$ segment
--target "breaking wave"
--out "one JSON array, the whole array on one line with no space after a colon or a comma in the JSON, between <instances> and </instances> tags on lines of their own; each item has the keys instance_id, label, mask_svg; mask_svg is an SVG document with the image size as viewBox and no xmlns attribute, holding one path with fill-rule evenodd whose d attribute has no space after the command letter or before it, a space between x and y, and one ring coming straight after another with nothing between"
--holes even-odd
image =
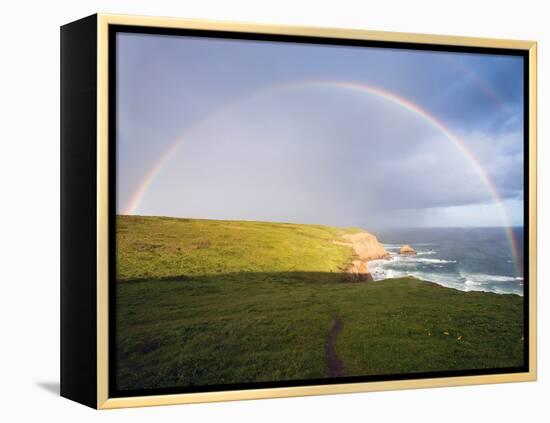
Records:
<instances>
[{"instance_id":1,"label":"breaking wave","mask_svg":"<svg viewBox=\"0 0 550 423\"><path fill-rule=\"evenodd\" d=\"M379 280L411 276L447 287L465 291L480 291L507 294L523 295L523 277L506 275L464 271L459 260L449 257L424 257L428 256L436 256L440 253L434 248L422 248L421 244L412 245L417 249L417 255L400 255L399 250L402 244L384 244L385 249L391 254L389 259L369 261L369 268L374 280ZM434 244L425 244L422 246L434 247Z\"/></svg>"}]
</instances>

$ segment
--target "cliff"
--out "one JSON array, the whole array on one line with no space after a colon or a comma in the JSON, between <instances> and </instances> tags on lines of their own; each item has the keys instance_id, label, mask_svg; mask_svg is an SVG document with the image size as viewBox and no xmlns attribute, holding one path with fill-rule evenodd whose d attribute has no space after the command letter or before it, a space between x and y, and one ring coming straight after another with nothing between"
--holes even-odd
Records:
<instances>
[{"instance_id":1,"label":"cliff","mask_svg":"<svg viewBox=\"0 0 550 423\"><path fill-rule=\"evenodd\" d=\"M347 275L349 280L360 281L372 281L373 279L368 268L368 261L373 260L389 258L389 254L384 247L373 234L366 232L361 232L353 234L345 234L342 238L347 242L337 242L340 244L352 247L358 259L353 260L346 270Z\"/></svg>"}]
</instances>

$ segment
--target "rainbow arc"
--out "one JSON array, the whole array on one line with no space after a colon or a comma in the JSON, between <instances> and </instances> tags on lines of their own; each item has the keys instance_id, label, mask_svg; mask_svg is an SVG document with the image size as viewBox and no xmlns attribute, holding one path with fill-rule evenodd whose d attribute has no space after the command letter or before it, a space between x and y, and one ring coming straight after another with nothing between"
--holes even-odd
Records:
<instances>
[{"instance_id":1,"label":"rainbow arc","mask_svg":"<svg viewBox=\"0 0 550 423\"><path fill-rule=\"evenodd\" d=\"M518 276L522 276L518 250L508 215L505 209L503 200L499 195L498 190L473 153L469 150L464 142L459 138L438 118L410 100L378 87L362 83L334 80L308 80L277 85L240 98L223 107L211 115L193 125L164 152L149 170L132 196L123 213L131 215L136 214L145 196L155 179L179 148L187 140L191 138L192 133L201 128L212 119L229 110L242 102L253 98L283 90L312 88L330 88L352 92L358 94L372 96L394 104L417 116L432 127L438 130L446 139L452 143L463 156L467 158L497 206L506 227L506 231Z\"/></svg>"}]
</instances>

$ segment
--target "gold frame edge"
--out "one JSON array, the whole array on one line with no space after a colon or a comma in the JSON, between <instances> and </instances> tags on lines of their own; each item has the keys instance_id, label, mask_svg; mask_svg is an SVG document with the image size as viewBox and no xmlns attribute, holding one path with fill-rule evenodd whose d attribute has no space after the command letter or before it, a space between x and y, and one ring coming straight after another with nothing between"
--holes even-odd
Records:
<instances>
[{"instance_id":1,"label":"gold frame edge","mask_svg":"<svg viewBox=\"0 0 550 423\"><path fill-rule=\"evenodd\" d=\"M101 408L108 400L108 368L109 364L108 343L108 317L109 313L108 288L108 229L109 225L108 218L108 122L108 21L99 14L97 20L97 150L97 294L97 408Z\"/></svg>"},{"instance_id":2,"label":"gold frame edge","mask_svg":"<svg viewBox=\"0 0 550 423\"><path fill-rule=\"evenodd\" d=\"M441 35L300 26L277 25L194 19L107 14L97 14L97 202L97 409L105 409L259 399L411 389L446 387L470 385L536 381L537 377L537 129L537 43L533 41ZM529 63L529 233L529 318L529 357L530 367L528 372L488 375L432 378L389 381L240 390L230 391L109 398L108 383L108 180L108 28L110 24L119 25L198 29L273 34L418 43L423 44L527 50Z\"/></svg>"}]
</instances>

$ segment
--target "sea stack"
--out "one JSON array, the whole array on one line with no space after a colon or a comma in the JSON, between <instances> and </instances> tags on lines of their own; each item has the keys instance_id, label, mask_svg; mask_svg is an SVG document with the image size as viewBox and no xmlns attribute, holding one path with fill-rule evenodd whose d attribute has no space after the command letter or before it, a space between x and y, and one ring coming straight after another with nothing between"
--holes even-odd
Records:
<instances>
[{"instance_id":1,"label":"sea stack","mask_svg":"<svg viewBox=\"0 0 550 423\"><path fill-rule=\"evenodd\" d=\"M409 245L407 244L408 245L404 245L400 248L399 253L401 255L415 255L417 254L415 250Z\"/></svg>"}]
</instances>

